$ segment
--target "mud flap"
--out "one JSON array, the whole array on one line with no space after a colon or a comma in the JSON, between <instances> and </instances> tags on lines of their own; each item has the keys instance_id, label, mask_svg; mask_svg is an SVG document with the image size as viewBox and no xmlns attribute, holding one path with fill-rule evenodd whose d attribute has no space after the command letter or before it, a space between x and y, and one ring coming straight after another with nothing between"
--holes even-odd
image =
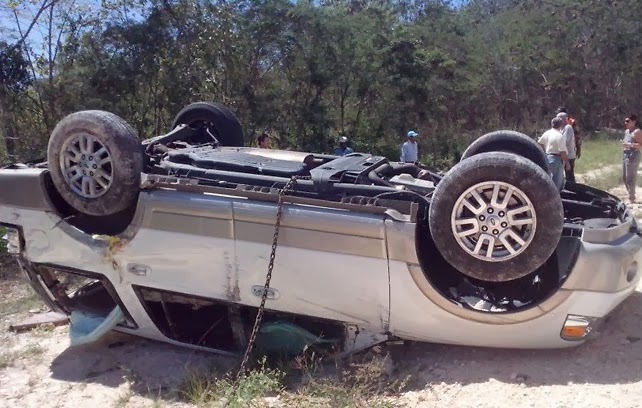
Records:
<instances>
[{"instance_id":1,"label":"mud flap","mask_svg":"<svg viewBox=\"0 0 642 408\"><path fill-rule=\"evenodd\" d=\"M81 311L72 311L70 318L70 346L76 346L95 342L100 339L118 324L124 322L124 315L120 307L117 306L106 316L99 315Z\"/></svg>"}]
</instances>

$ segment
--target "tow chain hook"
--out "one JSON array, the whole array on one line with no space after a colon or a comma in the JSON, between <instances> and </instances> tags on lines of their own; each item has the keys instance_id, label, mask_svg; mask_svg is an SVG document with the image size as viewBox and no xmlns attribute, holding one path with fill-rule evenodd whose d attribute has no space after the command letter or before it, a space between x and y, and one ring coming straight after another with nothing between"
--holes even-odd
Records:
<instances>
[{"instance_id":1,"label":"tow chain hook","mask_svg":"<svg viewBox=\"0 0 642 408\"><path fill-rule=\"evenodd\" d=\"M291 190L298 180L310 179L310 176L293 176L278 193L277 212L271 252L265 282L262 293L261 301L249 340L236 376L236 380L240 379L244 372L251 352L253 348L260 325L263 317L266 300L268 296L270 283L272 275L277 246L278 246L278 239L281 221L283 213L283 197L287 191Z\"/></svg>"}]
</instances>

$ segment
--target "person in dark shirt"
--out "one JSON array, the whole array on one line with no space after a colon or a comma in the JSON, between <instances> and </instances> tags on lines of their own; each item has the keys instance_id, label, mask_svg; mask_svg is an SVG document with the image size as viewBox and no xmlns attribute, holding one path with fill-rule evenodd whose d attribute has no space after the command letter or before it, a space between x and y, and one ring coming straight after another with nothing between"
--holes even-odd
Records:
<instances>
[{"instance_id":1,"label":"person in dark shirt","mask_svg":"<svg viewBox=\"0 0 642 408\"><path fill-rule=\"evenodd\" d=\"M270 148L270 139L269 135L265 132L260 135L259 135L257 139L259 148L263 148L268 149Z\"/></svg>"}]
</instances>

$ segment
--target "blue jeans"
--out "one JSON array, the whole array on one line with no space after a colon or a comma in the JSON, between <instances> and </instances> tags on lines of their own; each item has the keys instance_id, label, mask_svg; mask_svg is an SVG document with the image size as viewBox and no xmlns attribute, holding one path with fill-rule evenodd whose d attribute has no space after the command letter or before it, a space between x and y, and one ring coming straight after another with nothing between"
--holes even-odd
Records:
<instances>
[{"instance_id":1,"label":"blue jeans","mask_svg":"<svg viewBox=\"0 0 642 408\"><path fill-rule=\"evenodd\" d=\"M560 156L548 154L547 156L549 167L549 171L551 176L554 183L558 189L558 191L562 191L565 183L564 163Z\"/></svg>"}]
</instances>

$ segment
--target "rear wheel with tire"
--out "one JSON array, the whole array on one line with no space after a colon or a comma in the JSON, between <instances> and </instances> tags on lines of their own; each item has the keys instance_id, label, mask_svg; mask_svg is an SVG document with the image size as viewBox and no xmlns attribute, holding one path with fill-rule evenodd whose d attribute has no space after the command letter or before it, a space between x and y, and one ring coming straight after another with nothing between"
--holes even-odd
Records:
<instances>
[{"instance_id":1,"label":"rear wheel with tire","mask_svg":"<svg viewBox=\"0 0 642 408\"><path fill-rule=\"evenodd\" d=\"M496 151L502 151L516 154L530 160L547 172L549 171L547 157L536 141L524 134L519 132L507 130L498 130L484 135L471 143L462 155L461 160L465 160L478 154Z\"/></svg>"},{"instance_id":2,"label":"rear wheel with tire","mask_svg":"<svg viewBox=\"0 0 642 408\"><path fill-rule=\"evenodd\" d=\"M208 102L195 102L184 107L176 116L172 125L172 129L182 124L200 130L204 132L204 138L207 139L207 132L211 133L218 141L221 146L240 147L244 147L244 138L241 124L236 116L226 107L220 104Z\"/></svg>"},{"instance_id":3,"label":"rear wheel with tire","mask_svg":"<svg viewBox=\"0 0 642 408\"><path fill-rule=\"evenodd\" d=\"M540 166L515 154L502 152L487 152L477 154L457 164L441 180L434 191L429 210L429 225L435 245L444 259L465 275L484 281L503 282L520 278L529 274L545 263L556 249L561 236L563 225L563 210L561 198L550 177Z\"/></svg>"},{"instance_id":4,"label":"rear wheel with tire","mask_svg":"<svg viewBox=\"0 0 642 408\"><path fill-rule=\"evenodd\" d=\"M48 145L48 167L54 186L64 200L77 211L90 216L106 216L115 214L129 208L138 198L141 176L143 169L143 155L139 139L134 129L118 116L108 112L96 110L88 110L70 114L59 122L51 134Z\"/></svg>"}]
</instances>

